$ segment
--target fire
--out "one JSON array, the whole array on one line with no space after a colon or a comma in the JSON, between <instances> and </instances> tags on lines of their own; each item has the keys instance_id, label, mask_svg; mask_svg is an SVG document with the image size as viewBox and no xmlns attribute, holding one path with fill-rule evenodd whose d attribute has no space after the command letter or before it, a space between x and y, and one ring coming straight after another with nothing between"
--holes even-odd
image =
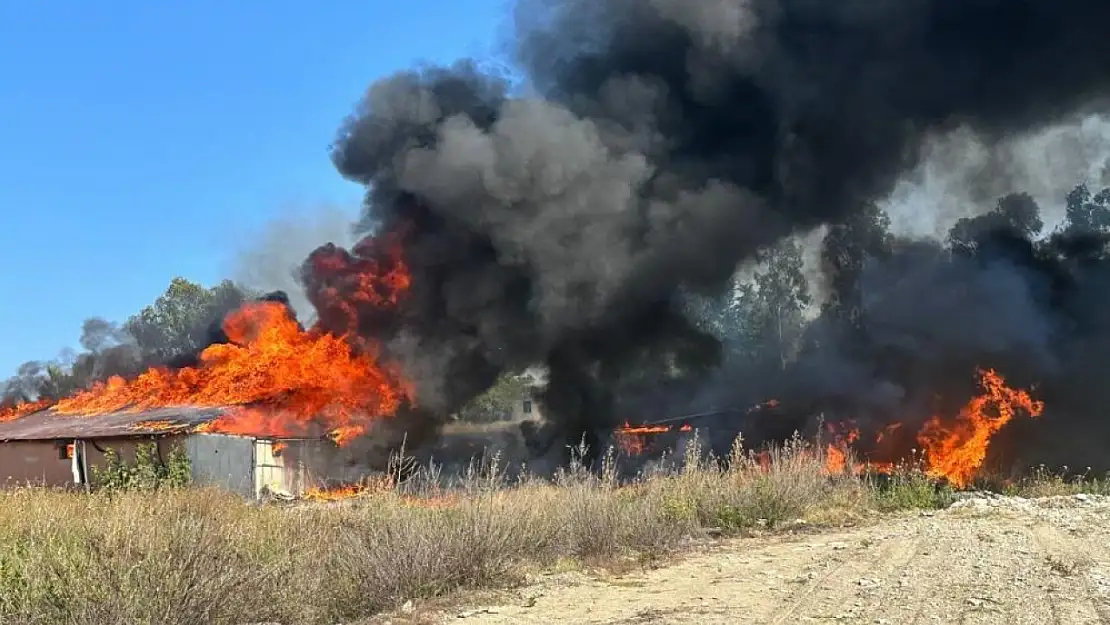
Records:
<instances>
[{"instance_id":1,"label":"fire","mask_svg":"<svg viewBox=\"0 0 1110 625\"><path fill-rule=\"evenodd\" d=\"M829 444L826 449L826 471L831 474L837 474L844 473L847 468L847 451L833 444Z\"/></svg>"},{"instance_id":2,"label":"fire","mask_svg":"<svg viewBox=\"0 0 1110 625\"><path fill-rule=\"evenodd\" d=\"M974 397L954 416L933 415L916 434L901 435L906 426L905 422L893 422L866 437L854 420L825 424L826 442L823 446L807 452L824 463L824 470L828 475L878 473L892 474L900 467L920 467L933 479L942 479L959 488L966 487L977 475L985 461L992 437L1022 412L1036 418L1043 413L1044 403L1033 399L1027 391L1009 388L1001 375L990 369L977 371L982 393ZM615 431L616 443L625 454L634 456L646 452L651 437L673 431L674 427L664 424L631 425L627 422ZM755 465L764 470L771 469L774 455L765 450L755 453ZM748 412L778 405L772 400L752 408ZM914 442L920 447L920 452L908 449ZM690 430L690 425L684 425L680 430Z\"/></svg>"},{"instance_id":3,"label":"fire","mask_svg":"<svg viewBox=\"0 0 1110 625\"><path fill-rule=\"evenodd\" d=\"M137 423L131 429L138 431L166 431L180 428L180 425L173 421L167 420L150 420Z\"/></svg>"},{"instance_id":4,"label":"fire","mask_svg":"<svg viewBox=\"0 0 1110 625\"><path fill-rule=\"evenodd\" d=\"M52 402L48 400L40 400L32 402L26 402L7 407L0 407L0 422L10 421L50 407Z\"/></svg>"},{"instance_id":5,"label":"fire","mask_svg":"<svg viewBox=\"0 0 1110 625\"><path fill-rule=\"evenodd\" d=\"M328 435L338 446L342 446L354 439L362 435L366 432L366 424L356 423L358 424L349 424L340 426L331 430Z\"/></svg>"},{"instance_id":6,"label":"fire","mask_svg":"<svg viewBox=\"0 0 1110 625\"><path fill-rule=\"evenodd\" d=\"M180 405L207 407L232 406L238 407L203 429L216 432L284 436L306 435L306 426L316 421L332 432L341 432L336 442L348 440L365 430L370 419L393 413L407 395L395 376L377 365L372 355L355 353L350 344L342 337L314 331L303 332L287 314L282 303L260 302L245 305L228 317L224 328L232 343L211 345L200 354L200 366L175 371L159 368L151 369L131 380L115 377L56 403L53 408L61 414L82 415Z\"/></svg>"},{"instance_id":7,"label":"fire","mask_svg":"<svg viewBox=\"0 0 1110 625\"><path fill-rule=\"evenodd\" d=\"M346 334L317 327L304 331L278 302L263 301L247 303L226 317L222 327L230 342L211 345L200 354L197 367L177 369L152 368L132 379L114 377L56 402L36 402L0 412L0 420L14 419L48 407L61 414L77 416L178 406L203 407L233 407L220 418L197 429L202 431L287 437L314 435L313 428L322 428L339 445L365 433L374 420L392 415L405 402L413 402L412 390L396 369L379 363L374 345L351 334L357 325L356 304L386 309L398 302L411 281L398 246L387 248L387 256L375 260L358 258L331 245L312 257L317 269L339 274L346 288L327 287L317 292L319 304L351 316L345 323Z\"/></svg>"},{"instance_id":8,"label":"fire","mask_svg":"<svg viewBox=\"0 0 1110 625\"><path fill-rule=\"evenodd\" d=\"M318 487L309 489L304 493L303 498L310 501L321 502L330 502L343 500L357 497L366 493L367 489L360 485L346 485L344 486L328 488L324 487Z\"/></svg>"},{"instance_id":9,"label":"fire","mask_svg":"<svg viewBox=\"0 0 1110 625\"><path fill-rule=\"evenodd\" d=\"M302 496L305 500L320 502L333 502L376 493L391 492L396 484L390 475L378 475L380 476L366 478L357 483L334 486L320 486L307 489Z\"/></svg>"},{"instance_id":10,"label":"fire","mask_svg":"<svg viewBox=\"0 0 1110 625\"><path fill-rule=\"evenodd\" d=\"M935 416L929 420L916 438L923 449L927 473L934 477L946 479L956 487L965 487L976 475L984 463L991 438L1017 415L1020 410L1032 417L1039 417L1044 411L1044 403L1033 399L1026 391L1009 388L1002 377L993 370L979 371L981 385L984 392L970 401L961 411L955 420L947 421Z\"/></svg>"},{"instance_id":11,"label":"fire","mask_svg":"<svg viewBox=\"0 0 1110 625\"><path fill-rule=\"evenodd\" d=\"M1033 400L1028 392L1009 388L1002 377L994 370L980 370L978 374L983 392L969 401L953 419L936 415L929 419L915 438L923 453L924 470L931 477L945 480L959 488L966 487L976 476L984 464L992 437L1022 411L1035 418L1043 414L1043 402ZM825 466L830 474L848 473L859 474L865 471L888 473L894 471L896 463L891 461L849 463L849 452L861 438L859 429L851 421L836 425L830 424L827 429L834 439L825 448ZM887 426L874 436L875 445L882 444L903 428L905 424L896 422Z\"/></svg>"},{"instance_id":12,"label":"fire","mask_svg":"<svg viewBox=\"0 0 1110 625\"><path fill-rule=\"evenodd\" d=\"M457 496L453 494L438 494L420 495L398 494L396 481L389 475L380 475L375 477L367 478L357 483L334 486L324 486L308 489L303 493L302 498L307 501L319 503L328 503L378 495L395 495L402 504L427 508L446 508L456 505L459 501Z\"/></svg>"},{"instance_id":13,"label":"fire","mask_svg":"<svg viewBox=\"0 0 1110 625\"><path fill-rule=\"evenodd\" d=\"M779 400L775 399L771 399L764 402L755 405L751 407L747 410L747 413L752 413L757 412L761 410L778 407L780 404Z\"/></svg>"},{"instance_id":14,"label":"fire","mask_svg":"<svg viewBox=\"0 0 1110 625\"><path fill-rule=\"evenodd\" d=\"M618 447L627 455L634 456L642 454L646 449L651 436L673 431L688 432L692 430L690 424L685 424L678 428L668 425L644 425L634 426L626 421L623 426L615 430L615 436Z\"/></svg>"},{"instance_id":15,"label":"fire","mask_svg":"<svg viewBox=\"0 0 1110 625\"><path fill-rule=\"evenodd\" d=\"M896 422L888 425L876 435L876 443L882 443L897 432L903 427L903 423Z\"/></svg>"},{"instance_id":16,"label":"fire","mask_svg":"<svg viewBox=\"0 0 1110 625\"><path fill-rule=\"evenodd\" d=\"M827 424L826 429L833 438L832 442L828 443L825 450L826 471L831 474L843 473L847 471L856 472L861 468L856 466L848 466L849 449L860 437L860 431L851 421L844 424Z\"/></svg>"}]
</instances>

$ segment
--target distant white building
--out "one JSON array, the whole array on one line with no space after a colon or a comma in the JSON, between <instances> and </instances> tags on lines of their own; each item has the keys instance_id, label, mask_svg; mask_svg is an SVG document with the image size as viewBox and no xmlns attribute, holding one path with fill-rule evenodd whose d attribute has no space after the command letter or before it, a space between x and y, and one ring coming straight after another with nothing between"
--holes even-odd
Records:
<instances>
[{"instance_id":1,"label":"distant white building","mask_svg":"<svg viewBox=\"0 0 1110 625\"><path fill-rule=\"evenodd\" d=\"M534 398L542 388L546 385L547 379L546 371L538 368L530 368L516 378L526 383L522 398L513 405L511 419L516 421L523 420L542 420L542 415L538 401Z\"/></svg>"},{"instance_id":2,"label":"distant white building","mask_svg":"<svg viewBox=\"0 0 1110 625\"><path fill-rule=\"evenodd\" d=\"M538 403L531 395L522 398L514 404L511 416L511 419L515 421L526 420L540 420L542 416Z\"/></svg>"}]
</instances>

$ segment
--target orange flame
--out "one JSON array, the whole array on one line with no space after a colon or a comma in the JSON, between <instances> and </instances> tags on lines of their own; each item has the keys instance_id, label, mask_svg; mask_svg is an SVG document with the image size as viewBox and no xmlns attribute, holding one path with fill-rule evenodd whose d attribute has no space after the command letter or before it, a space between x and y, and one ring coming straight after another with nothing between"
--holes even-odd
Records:
<instances>
[{"instance_id":1,"label":"orange flame","mask_svg":"<svg viewBox=\"0 0 1110 625\"><path fill-rule=\"evenodd\" d=\"M831 474L843 473L847 471L856 472L861 469L856 466L848 466L849 449L860 437L860 431L851 421L843 424L827 424L826 429L833 439L826 447L825 453L826 471Z\"/></svg>"},{"instance_id":2,"label":"orange flame","mask_svg":"<svg viewBox=\"0 0 1110 625\"><path fill-rule=\"evenodd\" d=\"M651 436L662 434L673 431L688 432L693 430L688 423L676 428L670 425L645 425L633 426L626 421L623 426L617 429L614 434L618 446L626 455L633 456L642 454L646 449Z\"/></svg>"},{"instance_id":3,"label":"orange flame","mask_svg":"<svg viewBox=\"0 0 1110 625\"><path fill-rule=\"evenodd\" d=\"M982 370L978 372L983 393L971 399L954 419L934 415L916 436L916 440L923 450L924 469L930 477L946 480L958 488L966 487L975 478L985 461L991 438L1022 410L1034 418L1040 416L1044 408L1043 402L1033 400L1027 392L1009 388L1002 377L994 370ZM825 468L830 474L847 473L859 474L865 471L888 473L895 469L895 462L868 462L863 464L849 463L849 451L860 438L860 431L850 421L846 424L827 426L834 439L825 449ZM875 444L882 443L902 428L904 424L895 422L889 425L875 435Z\"/></svg>"},{"instance_id":4,"label":"orange flame","mask_svg":"<svg viewBox=\"0 0 1110 625\"><path fill-rule=\"evenodd\" d=\"M374 345L315 329L302 330L280 302L249 302L227 316L222 327L230 342L211 345L200 354L197 367L177 369L153 368L128 381L116 376L54 403L42 401L0 411L0 420L14 419L51 406L56 413L79 416L116 412L132 412L165 407L232 407L223 416L196 429L201 431L281 437L315 435L314 428L322 428L339 445L365 433L373 421L393 414L403 402L413 400L412 390L395 369L378 364ZM385 308L396 303L411 281L398 249L392 249L387 270L374 260L361 259L350 273L358 288L347 296L361 303ZM342 306L337 293L327 292L322 294L332 307L356 314Z\"/></svg>"},{"instance_id":5,"label":"orange flame","mask_svg":"<svg viewBox=\"0 0 1110 625\"><path fill-rule=\"evenodd\" d=\"M0 407L0 422L4 422L14 420L30 414L50 407L52 402L48 400L40 400L32 402L25 402L6 407Z\"/></svg>"},{"instance_id":6,"label":"orange flame","mask_svg":"<svg viewBox=\"0 0 1110 625\"><path fill-rule=\"evenodd\" d=\"M837 474L844 473L847 468L847 453L845 449L833 444L829 444L826 449L826 471L831 474Z\"/></svg>"},{"instance_id":7,"label":"orange flame","mask_svg":"<svg viewBox=\"0 0 1110 625\"><path fill-rule=\"evenodd\" d=\"M168 420L150 420L137 423L130 429L137 431L165 431L177 429L181 427L178 423Z\"/></svg>"},{"instance_id":8,"label":"orange flame","mask_svg":"<svg viewBox=\"0 0 1110 625\"><path fill-rule=\"evenodd\" d=\"M303 496L305 500L320 502L330 502L343 500L357 497L366 493L367 489L360 485L347 485L336 487L317 487L306 490Z\"/></svg>"},{"instance_id":9,"label":"orange flame","mask_svg":"<svg viewBox=\"0 0 1110 625\"><path fill-rule=\"evenodd\" d=\"M363 432L372 419L392 414L407 395L398 378L377 365L370 354L356 354L344 338L312 331L302 331L278 302L248 303L229 316L224 328L232 343L211 345L201 353L199 367L174 371L160 368L150 369L131 381L116 377L55 403L54 410L62 414L80 415L181 405L205 407L238 406L203 430L234 434L305 435L309 424L316 422L338 435L332 437L342 443Z\"/></svg>"},{"instance_id":10,"label":"orange flame","mask_svg":"<svg viewBox=\"0 0 1110 625\"><path fill-rule=\"evenodd\" d=\"M1027 392L1007 387L1003 378L992 369L978 372L984 393L972 399L961 411L955 420L947 422L935 416L927 422L916 438L923 449L927 472L933 477L946 479L955 486L963 488L970 483L984 463L992 436L1013 419L1020 409L1032 417L1039 417L1045 408L1043 402L1033 400Z\"/></svg>"},{"instance_id":11,"label":"orange flame","mask_svg":"<svg viewBox=\"0 0 1110 625\"><path fill-rule=\"evenodd\" d=\"M1044 412L1044 402L1033 400L1028 392L1009 388L1002 377L994 370L979 370L978 374L983 392L969 401L953 419L934 415L916 435L917 444L922 447L924 469L930 477L946 480L958 488L966 487L975 478L985 461L992 437L1021 412L1037 418ZM826 429L831 438L822 451L807 452L823 458L825 472L830 475L876 473L893 473L900 464L908 459L892 454L892 445L899 444L894 435L906 426L900 422L891 423L875 434L873 440L875 445L883 445L875 453L880 459L852 460L852 453L863 437L855 422L849 421L827 424ZM645 451L651 436L673 431L668 425L649 425L633 426L626 423L616 431L616 440L623 451L629 455L638 455ZM764 470L772 469L773 455L765 450L754 453L755 465ZM777 405L775 399L751 409ZM680 429L689 430L689 424Z\"/></svg>"},{"instance_id":12,"label":"orange flame","mask_svg":"<svg viewBox=\"0 0 1110 625\"><path fill-rule=\"evenodd\" d=\"M365 479L358 483L327 487L323 486L308 489L302 494L302 499L313 502L322 503L328 503L375 495L396 493L396 482L390 475L381 475ZM432 493L427 495L399 495L399 500L402 504L427 508L444 508L456 505L459 500L457 496L451 493L443 494Z\"/></svg>"},{"instance_id":13,"label":"orange flame","mask_svg":"<svg viewBox=\"0 0 1110 625\"><path fill-rule=\"evenodd\" d=\"M327 502L338 501L375 493L389 492L394 489L395 483L391 475L381 475L366 478L357 483L334 486L320 486L307 489L301 497L307 500L321 502Z\"/></svg>"}]
</instances>

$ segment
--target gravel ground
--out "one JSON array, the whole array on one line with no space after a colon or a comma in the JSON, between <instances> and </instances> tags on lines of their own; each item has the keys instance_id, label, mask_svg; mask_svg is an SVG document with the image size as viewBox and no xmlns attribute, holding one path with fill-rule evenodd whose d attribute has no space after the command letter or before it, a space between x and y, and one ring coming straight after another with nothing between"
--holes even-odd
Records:
<instances>
[{"instance_id":1,"label":"gravel ground","mask_svg":"<svg viewBox=\"0 0 1110 625\"><path fill-rule=\"evenodd\" d=\"M1110 623L1110 499L1084 495L1031 500L982 494L966 496L944 511L895 517L855 529L724 542L668 567L616 577L558 574L539 577L531 584L506 596L500 605L473 605L437 615L433 620L471 625L518 624L748 623L757 624L830 623L906 624L943 623L1027 625Z\"/></svg>"}]
</instances>

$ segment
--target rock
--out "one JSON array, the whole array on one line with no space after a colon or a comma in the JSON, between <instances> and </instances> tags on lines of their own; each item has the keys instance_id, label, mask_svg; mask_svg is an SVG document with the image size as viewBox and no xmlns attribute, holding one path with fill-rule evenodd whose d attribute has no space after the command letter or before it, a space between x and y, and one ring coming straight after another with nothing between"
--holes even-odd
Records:
<instances>
[{"instance_id":1,"label":"rock","mask_svg":"<svg viewBox=\"0 0 1110 625\"><path fill-rule=\"evenodd\" d=\"M410 599L403 604L401 608L401 612L405 614L411 614L415 609L413 601Z\"/></svg>"}]
</instances>

